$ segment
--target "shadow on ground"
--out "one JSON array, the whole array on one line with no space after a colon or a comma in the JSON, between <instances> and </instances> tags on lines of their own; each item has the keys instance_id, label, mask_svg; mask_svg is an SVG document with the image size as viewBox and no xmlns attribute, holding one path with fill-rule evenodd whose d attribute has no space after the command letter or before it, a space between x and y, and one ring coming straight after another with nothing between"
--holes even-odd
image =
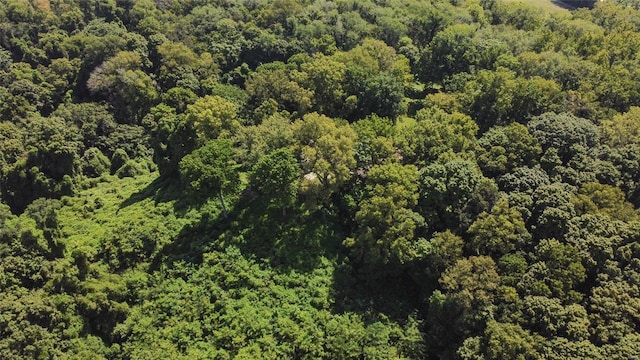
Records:
<instances>
[{"instance_id":1,"label":"shadow on ground","mask_svg":"<svg viewBox=\"0 0 640 360\"><path fill-rule=\"evenodd\" d=\"M246 190L235 199L229 198L229 212L227 218L221 215L216 199L206 204L189 204L184 200L179 187L175 182L157 179L143 189L132 195L119 206L123 208L151 197L157 203L175 201L174 207L177 217L195 208L199 214L199 219L192 224L184 226L174 240L158 251L151 262L150 271L173 268L176 263L201 264L205 253L224 250L231 245L237 247L247 259L253 259L279 273L287 274L291 271L309 273L323 266L323 262L330 261L334 266L332 294L334 300L333 309L336 313L351 312L366 314L384 314L390 318L402 321L415 312L420 300L416 284L406 275L381 269L372 278L351 268L347 249L341 244L348 234L344 229L344 216L325 209L310 212L302 208L290 208L283 212L281 208L271 206L266 198Z\"/></svg>"},{"instance_id":2,"label":"shadow on ground","mask_svg":"<svg viewBox=\"0 0 640 360\"><path fill-rule=\"evenodd\" d=\"M574 10L578 8L592 8L594 5L596 1L590 0L566 0L562 1L558 0L552 0L552 3L558 6L568 10Z\"/></svg>"}]
</instances>

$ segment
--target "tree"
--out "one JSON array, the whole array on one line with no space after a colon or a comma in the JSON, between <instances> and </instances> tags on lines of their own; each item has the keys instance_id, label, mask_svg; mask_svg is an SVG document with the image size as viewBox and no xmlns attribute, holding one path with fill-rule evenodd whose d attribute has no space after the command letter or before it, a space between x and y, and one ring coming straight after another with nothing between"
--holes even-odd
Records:
<instances>
[{"instance_id":1,"label":"tree","mask_svg":"<svg viewBox=\"0 0 640 360\"><path fill-rule=\"evenodd\" d=\"M347 118L351 120L355 120L363 118L371 114L376 114L382 117L388 117L395 118L403 112L402 103L401 103L404 98L404 87L401 80L389 73L373 73L369 70L360 67L352 66L347 69L347 92L350 94L346 100L348 107L352 108L348 114Z\"/></svg>"},{"instance_id":2,"label":"tree","mask_svg":"<svg viewBox=\"0 0 640 360\"><path fill-rule=\"evenodd\" d=\"M589 300L590 319L593 325L592 333L594 338L594 343L599 345L608 343L611 344L621 343L625 336L633 334L637 334L638 328L637 322L640 317L640 295L637 285L637 281L630 281L624 278L628 276L616 276L604 281L599 281L596 287L592 288L592 293Z\"/></svg>"},{"instance_id":3,"label":"tree","mask_svg":"<svg viewBox=\"0 0 640 360\"><path fill-rule=\"evenodd\" d=\"M96 147L110 157L116 149L111 146L110 140L114 138L113 134L117 129L117 124L107 105L90 102L88 103L73 103L63 104L56 109L53 115L63 118L68 125L79 129L85 149L92 147ZM124 144L116 144L117 148Z\"/></svg>"},{"instance_id":4,"label":"tree","mask_svg":"<svg viewBox=\"0 0 640 360\"><path fill-rule=\"evenodd\" d=\"M613 220L619 220L627 222L638 219L638 213L631 203L627 202L623 192L619 188L609 185L605 185L594 182L590 182L582 185L574 199L574 204L578 214L589 213L599 213L608 216Z\"/></svg>"},{"instance_id":5,"label":"tree","mask_svg":"<svg viewBox=\"0 0 640 360\"><path fill-rule=\"evenodd\" d=\"M240 180L236 165L233 159L234 153L231 141L223 139L216 139L210 141L200 148L187 155L179 163L181 179L187 187L191 200L198 201L209 198L217 194L223 211L223 217L228 218L227 210L224 199L224 194L232 192L237 189L240 184Z\"/></svg>"},{"instance_id":6,"label":"tree","mask_svg":"<svg viewBox=\"0 0 640 360\"><path fill-rule=\"evenodd\" d=\"M532 166L536 164L542 151L536 139L532 137L525 125L517 123L513 123L503 127L497 126L490 128L478 141L478 145L476 149L476 156L479 164L485 174L489 176L496 176L511 172L516 168L522 166Z\"/></svg>"},{"instance_id":7,"label":"tree","mask_svg":"<svg viewBox=\"0 0 640 360\"><path fill-rule=\"evenodd\" d=\"M345 96L344 85L347 66L331 57L316 53L310 61L302 64L301 69L306 75L304 82L306 88L313 91L314 101L314 109L319 112L331 116L339 116L347 112L343 109Z\"/></svg>"},{"instance_id":8,"label":"tree","mask_svg":"<svg viewBox=\"0 0 640 360\"><path fill-rule=\"evenodd\" d=\"M356 134L348 124L339 122L323 115L311 113L296 121L291 125L296 141L293 146L294 152L300 163L304 175L300 182L301 192L311 203L322 204L347 181L351 178L352 171L356 164L354 153Z\"/></svg>"},{"instance_id":9,"label":"tree","mask_svg":"<svg viewBox=\"0 0 640 360\"><path fill-rule=\"evenodd\" d=\"M158 45L156 50L159 56L159 82L163 89L169 89L178 86L187 84L193 81L184 81L189 78L195 78L194 71L198 66L199 60L197 55L188 47L184 44L165 40L162 44ZM198 88L185 87L197 92ZM198 85L196 78L195 85Z\"/></svg>"},{"instance_id":10,"label":"tree","mask_svg":"<svg viewBox=\"0 0 640 360\"><path fill-rule=\"evenodd\" d=\"M271 152L262 156L254 166L250 175L249 182L252 188L268 198L269 202L273 203L281 208L283 216L286 216L286 208L294 204L297 194L298 186L297 182L299 175L299 168L297 163L293 154L289 149L283 148Z\"/></svg>"},{"instance_id":11,"label":"tree","mask_svg":"<svg viewBox=\"0 0 640 360\"><path fill-rule=\"evenodd\" d=\"M488 211L496 197L497 189L492 180L484 177L474 161L455 158L443 164L437 163L427 166L421 170L421 177L420 212L425 218L430 227L438 231L450 229L456 232L465 230L482 211Z\"/></svg>"},{"instance_id":12,"label":"tree","mask_svg":"<svg viewBox=\"0 0 640 360\"><path fill-rule=\"evenodd\" d=\"M87 81L87 87L91 92L103 94L117 110L118 120L122 123L135 123L140 121L150 107L154 105L159 96L157 92L155 82L142 70L143 64L143 58L135 51L121 51L101 64L93 70Z\"/></svg>"},{"instance_id":13,"label":"tree","mask_svg":"<svg viewBox=\"0 0 640 360\"><path fill-rule=\"evenodd\" d=\"M12 207L14 211L21 212L32 201L40 197L53 197L58 198L63 195L69 195L73 193L74 183L72 177L78 173L81 144L80 133L77 128L66 123L64 119L54 116L47 118L39 116L32 116L27 121L24 142L25 148L29 150L5 172L0 180L0 188L3 200Z\"/></svg>"},{"instance_id":14,"label":"tree","mask_svg":"<svg viewBox=\"0 0 640 360\"><path fill-rule=\"evenodd\" d=\"M347 94L345 113L344 117L352 120L361 119L373 113L383 117L395 118L403 112L403 103L405 86L409 84L412 78L409 68L408 60L404 56L396 54L395 50L381 41L372 39L365 39L362 44L348 51L335 54L334 58L346 65L345 83L344 87Z\"/></svg>"},{"instance_id":15,"label":"tree","mask_svg":"<svg viewBox=\"0 0 640 360\"><path fill-rule=\"evenodd\" d=\"M472 65L476 63L479 55L477 49L474 45L472 39L476 29L473 25L463 24L456 24L448 27L435 35L429 45L429 50L426 54L425 68L430 69L429 73L424 75L425 80L433 80L438 81L457 73L469 71Z\"/></svg>"},{"instance_id":16,"label":"tree","mask_svg":"<svg viewBox=\"0 0 640 360\"><path fill-rule=\"evenodd\" d=\"M490 257L484 256L472 256L465 259L460 259L443 273L439 281L443 289L451 296L468 310L480 312L492 305L495 294L499 284L500 278L496 270L495 263Z\"/></svg>"},{"instance_id":17,"label":"tree","mask_svg":"<svg viewBox=\"0 0 640 360\"><path fill-rule=\"evenodd\" d=\"M597 126L587 119L579 118L571 114L565 113L558 114L554 113L545 113L532 119L528 124L529 131L534 138L537 139L543 151L554 148L558 151L558 155L563 162L567 162L573 154L572 149L572 145L579 145L586 149L594 147L598 142L598 130Z\"/></svg>"},{"instance_id":18,"label":"tree","mask_svg":"<svg viewBox=\"0 0 640 360\"><path fill-rule=\"evenodd\" d=\"M396 148L394 147L393 136L395 132L393 121L387 118L382 118L376 115L373 115L353 123L352 127L356 133L358 138L355 151L358 168L368 170L372 166L399 161Z\"/></svg>"},{"instance_id":19,"label":"tree","mask_svg":"<svg viewBox=\"0 0 640 360\"><path fill-rule=\"evenodd\" d=\"M471 250L477 254L497 256L497 257L521 248L530 242L531 236L527 230L521 214L518 210L509 206L509 201L505 198L498 200L492 209L490 214L486 212L481 213L475 222L468 228L468 233L472 235L472 239L468 246Z\"/></svg>"},{"instance_id":20,"label":"tree","mask_svg":"<svg viewBox=\"0 0 640 360\"><path fill-rule=\"evenodd\" d=\"M528 79L517 77L513 71L501 67L494 71L484 70L479 71L464 84L463 102L466 106L466 112L477 121L482 132L495 125L503 126L515 122L525 123L531 116L539 115L546 112L563 110L563 104L564 98L560 88L554 81L535 77Z\"/></svg>"},{"instance_id":21,"label":"tree","mask_svg":"<svg viewBox=\"0 0 640 360\"><path fill-rule=\"evenodd\" d=\"M586 279L586 272L585 268L582 264L582 256L576 247L570 244L564 244L554 239L544 239L535 247L532 264L519 285L526 294L557 297L564 302L568 303L577 302L584 296L576 290L578 285Z\"/></svg>"},{"instance_id":22,"label":"tree","mask_svg":"<svg viewBox=\"0 0 640 360\"><path fill-rule=\"evenodd\" d=\"M572 202L572 194L567 186L560 183L551 183L553 184L541 186L533 191L532 198L533 198L532 215L528 224L532 229L532 234L536 239L551 238L562 239L570 227L570 220L576 216L575 206Z\"/></svg>"},{"instance_id":23,"label":"tree","mask_svg":"<svg viewBox=\"0 0 640 360\"><path fill-rule=\"evenodd\" d=\"M462 157L474 149L476 141L475 136L478 130L477 126L469 116L456 112L450 114L440 109L424 109L417 112L415 121L408 118L401 118L396 124L396 132L395 141L402 153L403 161L407 163L414 163L420 165L428 165L442 157L446 158L458 153Z\"/></svg>"},{"instance_id":24,"label":"tree","mask_svg":"<svg viewBox=\"0 0 640 360\"><path fill-rule=\"evenodd\" d=\"M246 168L250 168L258 162L259 158L278 149L292 146L294 142L294 136L293 129L287 114L276 113L266 118L259 125L240 127L234 137L234 142L239 144L238 157Z\"/></svg>"},{"instance_id":25,"label":"tree","mask_svg":"<svg viewBox=\"0 0 640 360\"><path fill-rule=\"evenodd\" d=\"M250 97L250 102L255 109L270 99L275 100L279 110L286 110L290 112L296 112L299 114L304 114L313 106L313 92L301 86L296 77L301 76L298 71L287 67L284 63L270 63L259 66L246 82L246 90Z\"/></svg>"},{"instance_id":26,"label":"tree","mask_svg":"<svg viewBox=\"0 0 640 360\"><path fill-rule=\"evenodd\" d=\"M559 299L542 296L525 296L521 306L523 318L522 319L525 327L549 339L560 337L574 341L579 341L586 340L589 336L589 327L590 323L586 309L581 304L575 304L563 305Z\"/></svg>"},{"instance_id":27,"label":"tree","mask_svg":"<svg viewBox=\"0 0 640 360\"><path fill-rule=\"evenodd\" d=\"M358 264L369 266L392 263L396 265L405 265L424 256L426 241L415 237L416 230L423 226L424 219L412 210L416 205L418 198L419 173L413 165L402 165L393 163L382 165L373 166L367 174L365 190L367 194L360 203L355 218L358 227L355 237L346 239L345 243L352 251Z\"/></svg>"},{"instance_id":28,"label":"tree","mask_svg":"<svg viewBox=\"0 0 640 360\"><path fill-rule=\"evenodd\" d=\"M603 142L613 149L619 148L634 144L640 144L640 107L631 107L628 112L614 116L613 119L602 121L600 127L600 134Z\"/></svg>"},{"instance_id":29,"label":"tree","mask_svg":"<svg viewBox=\"0 0 640 360\"><path fill-rule=\"evenodd\" d=\"M502 323L495 321L489 321L486 328L484 341L486 342L486 349L485 351L487 360L500 359L532 360L542 358L536 349L537 345L538 339L520 326L516 324Z\"/></svg>"},{"instance_id":30,"label":"tree","mask_svg":"<svg viewBox=\"0 0 640 360\"><path fill-rule=\"evenodd\" d=\"M566 241L578 248L583 257L582 262L586 269L590 278L596 278L597 274L608 271L608 264L616 258L615 254L624 243L624 239L631 230L629 226L623 222L612 219L603 214L584 214L571 219L569 226L570 230L566 233Z\"/></svg>"},{"instance_id":31,"label":"tree","mask_svg":"<svg viewBox=\"0 0 640 360\"><path fill-rule=\"evenodd\" d=\"M26 154L26 150L23 141L25 134L24 130L13 123L8 121L2 121L0 124L0 165L0 173L5 173L10 167L12 165Z\"/></svg>"},{"instance_id":32,"label":"tree","mask_svg":"<svg viewBox=\"0 0 640 360\"><path fill-rule=\"evenodd\" d=\"M180 87L175 87L168 90L162 95L162 99L163 103L168 105L174 108L177 113L184 113L188 105L195 103L198 99L197 95L189 89Z\"/></svg>"},{"instance_id":33,"label":"tree","mask_svg":"<svg viewBox=\"0 0 640 360\"><path fill-rule=\"evenodd\" d=\"M436 283L443 271L449 268L462 258L464 245L464 241L461 237L454 234L449 230L442 232L436 232L428 242L425 250L426 256L425 258L427 281Z\"/></svg>"},{"instance_id":34,"label":"tree","mask_svg":"<svg viewBox=\"0 0 640 360\"><path fill-rule=\"evenodd\" d=\"M82 156L80 160L81 163L82 173L86 176L94 178L100 176L110 168L111 164L108 158L98 149L93 147L86 150Z\"/></svg>"},{"instance_id":35,"label":"tree","mask_svg":"<svg viewBox=\"0 0 640 360\"><path fill-rule=\"evenodd\" d=\"M477 257L473 256L457 260L454 264L442 273L439 282L441 284L443 293L436 291L431 295L429 307L429 335L437 337L434 342L441 344L450 351L455 351L455 349L465 338L481 332L491 318L494 308L494 301L500 281L494 262L490 257L484 256Z\"/></svg>"},{"instance_id":36,"label":"tree","mask_svg":"<svg viewBox=\"0 0 640 360\"><path fill-rule=\"evenodd\" d=\"M193 104L187 106L185 114L185 120L187 124L193 128L198 139L198 142L202 144L219 137L229 137L235 133L240 125L237 118L237 108L232 102L219 96L207 96L197 99Z\"/></svg>"}]
</instances>

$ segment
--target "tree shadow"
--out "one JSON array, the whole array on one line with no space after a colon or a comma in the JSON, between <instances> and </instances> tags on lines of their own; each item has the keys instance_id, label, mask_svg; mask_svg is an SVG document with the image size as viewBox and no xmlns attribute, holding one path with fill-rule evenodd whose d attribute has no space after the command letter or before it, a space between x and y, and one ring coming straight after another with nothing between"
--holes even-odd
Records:
<instances>
[{"instance_id":1,"label":"tree shadow","mask_svg":"<svg viewBox=\"0 0 640 360\"><path fill-rule=\"evenodd\" d=\"M421 310L423 304L419 288L413 279L404 272L384 266L374 275L369 276L360 273L345 262L334 271L334 277L333 296L335 300L333 311L337 313L353 312L361 314L383 314L390 319L402 323L407 320L409 316L414 315Z\"/></svg>"},{"instance_id":2,"label":"tree shadow","mask_svg":"<svg viewBox=\"0 0 640 360\"><path fill-rule=\"evenodd\" d=\"M283 214L282 209L274 208L247 189L234 201L230 198L227 218L218 211L212 211L201 204L190 204L178 198L175 207L185 212L196 207L201 212L199 220L182 228L174 240L159 250L151 264L151 270L156 270L163 266L171 266L176 262L185 262L195 264L201 264L203 253L214 251L225 251L226 247L235 246L247 257L266 263L276 271L287 272L294 270L302 272L312 271L318 267L323 256L331 256L339 244L332 241L344 237L336 232L337 227L325 225L331 223L324 215L316 215L310 216L299 209L289 209ZM156 189L149 187L130 199L131 203L152 196Z\"/></svg>"},{"instance_id":3,"label":"tree shadow","mask_svg":"<svg viewBox=\"0 0 640 360\"><path fill-rule=\"evenodd\" d=\"M311 212L301 207L288 209L283 213L282 209L271 205L266 197L259 196L246 188L236 199L230 199L227 218L222 215L216 202L207 205L187 203L181 194L179 186L174 182L157 179L150 184L124 201L119 207L123 208L152 197L157 203L175 201L175 211L186 212L195 208L200 212L200 218L192 224L185 225L174 239L156 252L149 267L150 272L191 264L197 266L202 264L205 252L223 252L230 246L237 247L246 259L253 259L280 274L288 274L292 271L300 273L310 273L326 265L327 259L334 264L332 295L335 301L331 310L336 313L355 312L363 315L364 320L379 321L379 315L383 314L389 318L402 322L417 311L420 297L415 283L406 274L384 268L378 269L375 276L368 277L351 267L347 249L341 244L347 235L344 216L333 211L322 209Z\"/></svg>"},{"instance_id":4,"label":"tree shadow","mask_svg":"<svg viewBox=\"0 0 640 360\"><path fill-rule=\"evenodd\" d=\"M257 198L241 207L238 220L234 225L232 232L237 235L235 243L232 238L228 245L236 245L244 254L268 263L275 271L286 273L295 270L301 272L310 272L320 266L322 257L331 258L335 256L343 236L340 227L335 224L331 216L322 210L311 213L302 208L289 208L284 214L281 208L273 207L263 198Z\"/></svg>"},{"instance_id":5,"label":"tree shadow","mask_svg":"<svg viewBox=\"0 0 640 360\"><path fill-rule=\"evenodd\" d=\"M184 196L183 186L178 179L170 177L165 177L159 176L142 189L132 194L119 205L119 210L148 199L153 199L156 205L162 203L174 202L173 207L175 212L178 216L183 215L190 209L194 207L201 206L204 201L197 203L189 202L187 197Z\"/></svg>"},{"instance_id":6,"label":"tree shadow","mask_svg":"<svg viewBox=\"0 0 640 360\"><path fill-rule=\"evenodd\" d=\"M593 7L597 1L589 0L551 0L551 2L557 6L558 6L567 10L575 10L578 8L593 8Z\"/></svg>"},{"instance_id":7,"label":"tree shadow","mask_svg":"<svg viewBox=\"0 0 640 360\"><path fill-rule=\"evenodd\" d=\"M174 187L172 179L164 178L159 176L142 189L132 194L119 205L119 208L122 209L152 197L156 203L167 202L177 198L175 191L166 191Z\"/></svg>"},{"instance_id":8,"label":"tree shadow","mask_svg":"<svg viewBox=\"0 0 640 360\"><path fill-rule=\"evenodd\" d=\"M156 254L152 260L149 269L150 272L156 271L163 267L173 268L175 263L186 263L198 265L202 263L203 254L212 250L213 239L217 238L224 233L228 225L223 217L214 217L209 213L204 213L198 222L194 224L184 226L173 241L163 246Z\"/></svg>"}]
</instances>

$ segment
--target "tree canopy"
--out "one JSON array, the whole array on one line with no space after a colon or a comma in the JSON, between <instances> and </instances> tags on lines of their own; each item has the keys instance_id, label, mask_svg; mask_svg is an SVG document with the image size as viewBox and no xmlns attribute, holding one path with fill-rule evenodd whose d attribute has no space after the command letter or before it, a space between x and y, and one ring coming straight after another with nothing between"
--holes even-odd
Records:
<instances>
[{"instance_id":1,"label":"tree canopy","mask_svg":"<svg viewBox=\"0 0 640 360\"><path fill-rule=\"evenodd\" d=\"M11 359L423 359L615 359L640 357L640 8L638 1L376 0L184 0L0 0L0 359Z\"/></svg>"}]
</instances>

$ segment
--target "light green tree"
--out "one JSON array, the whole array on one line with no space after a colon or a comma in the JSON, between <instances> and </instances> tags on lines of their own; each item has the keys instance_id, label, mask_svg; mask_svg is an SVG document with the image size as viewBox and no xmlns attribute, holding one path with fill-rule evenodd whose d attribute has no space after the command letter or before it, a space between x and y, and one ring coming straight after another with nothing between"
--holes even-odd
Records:
<instances>
[{"instance_id":1,"label":"light green tree","mask_svg":"<svg viewBox=\"0 0 640 360\"><path fill-rule=\"evenodd\" d=\"M347 123L341 123L326 116L315 113L306 115L292 124L293 133L296 141L293 146L294 153L301 165L303 176L300 182L301 192L311 203L322 204L347 181L351 178L352 171L356 164L354 153L356 134Z\"/></svg>"},{"instance_id":2,"label":"light green tree","mask_svg":"<svg viewBox=\"0 0 640 360\"><path fill-rule=\"evenodd\" d=\"M481 213L476 221L469 227L468 232L473 236L468 246L475 254L491 255L500 256L521 248L530 242L531 236L527 230L521 214L517 209L510 207L507 198L502 198L495 204L490 213L485 212Z\"/></svg>"},{"instance_id":3,"label":"light green tree","mask_svg":"<svg viewBox=\"0 0 640 360\"><path fill-rule=\"evenodd\" d=\"M195 103L188 105L185 114L185 120L195 131L198 141L202 144L219 137L228 137L234 133L240 126L237 116L237 108L233 103L219 96L212 96L208 95L195 101Z\"/></svg>"}]
</instances>

